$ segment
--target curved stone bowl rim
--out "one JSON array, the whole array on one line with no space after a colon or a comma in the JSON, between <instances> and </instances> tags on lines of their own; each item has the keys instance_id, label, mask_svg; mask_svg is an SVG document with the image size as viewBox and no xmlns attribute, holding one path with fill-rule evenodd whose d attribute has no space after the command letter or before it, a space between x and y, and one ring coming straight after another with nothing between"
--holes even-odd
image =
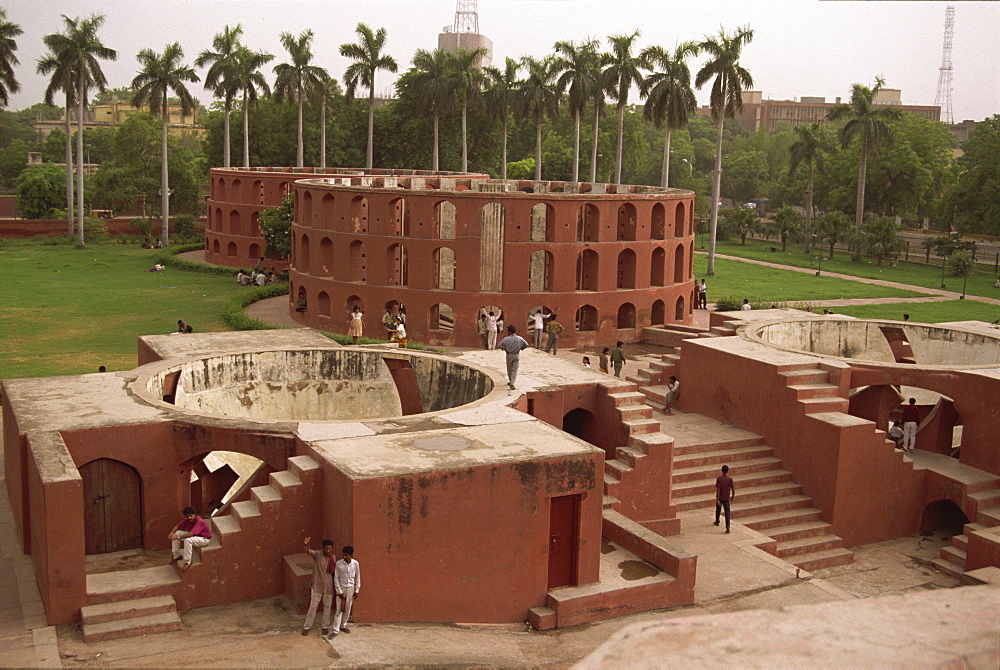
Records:
<instances>
[{"instance_id":1,"label":"curved stone bowl rim","mask_svg":"<svg viewBox=\"0 0 1000 670\"><path fill-rule=\"evenodd\" d=\"M920 363L912 364L845 357L808 351L768 342L759 336L760 331L769 326L785 323L815 323L826 321L881 324L909 328L919 328L927 330L955 331L995 339L1000 347L1000 335L995 336L975 330L953 327L945 327L918 322L880 319L862 319L843 316L816 315L810 318L796 318L788 317L745 323L737 328L737 334L747 341L779 350L797 354L852 363L888 367L899 367L911 369L960 370L1000 369L1000 363L967 365L955 364L934 364Z\"/></svg>"},{"instance_id":2,"label":"curved stone bowl rim","mask_svg":"<svg viewBox=\"0 0 1000 670\"><path fill-rule=\"evenodd\" d=\"M138 399L154 407L183 415L193 420L197 418L214 422L221 422L244 426L248 423L272 428L303 423L342 424L365 422L377 422L418 417L434 417L461 410L467 410L485 403L501 401L511 393L507 387L506 379L499 371L477 364L447 356L413 350L400 354L399 350L360 345L361 346L295 346L263 348L252 347L221 350L208 354L169 358L149 363L136 369L137 374L134 380L128 383L128 390ZM168 403L157 397L151 395L147 389L151 377L173 368L195 361L231 355L278 352L283 351L363 351L380 354L382 358L409 357L421 357L459 364L474 369L488 377L493 383L493 389L480 398L464 404L431 412L415 414L403 414L379 417L342 419L299 419L281 418L265 419L208 413Z\"/></svg>"}]
</instances>

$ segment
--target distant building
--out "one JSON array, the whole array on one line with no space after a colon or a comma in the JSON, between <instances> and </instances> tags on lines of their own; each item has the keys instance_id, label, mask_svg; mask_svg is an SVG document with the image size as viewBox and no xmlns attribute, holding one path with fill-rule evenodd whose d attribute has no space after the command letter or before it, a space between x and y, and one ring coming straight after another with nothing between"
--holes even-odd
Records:
<instances>
[{"instance_id":1,"label":"distant building","mask_svg":"<svg viewBox=\"0 0 1000 670\"><path fill-rule=\"evenodd\" d=\"M963 120L961 123L949 124L949 128L954 135L959 146L963 145L968 139L973 131L974 131L978 122L971 120Z\"/></svg>"},{"instance_id":2,"label":"distant building","mask_svg":"<svg viewBox=\"0 0 1000 670\"><path fill-rule=\"evenodd\" d=\"M492 66L493 43L489 38L481 34L465 32L453 32L450 26L446 26L444 31L438 35L438 48L451 53L456 53L459 48L469 51L473 51L482 47L486 47L486 53L478 60L477 64L480 68Z\"/></svg>"},{"instance_id":3,"label":"distant building","mask_svg":"<svg viewBox=\"0 0 1000 670\"><path fill-rule=\"evenodd\" d=\"M794 126L811 123L826 123L826 116L831 108L842 102L841 98L837 97L834 102L827 102L825 97L804 96L797 100L775 100L763 99L761 91L745 91L743 95L743 112L738 118L743 127L751 131L765 130L772 133L779 124ZM905 105L901 103L901 89L881 89L876 97L876 104L896 106L900 109L937 122L941 120L941 111L939 106ZM707 105L698 109L698 116L711 117L711 111Z\"/></svg>"},{"instance_id":4,"label":"distant building","mask_svg":"<svg viewBox=\"0 0 1000 670\"><path fill-rule=\"evenodd\" d=\"M84 109L84 128L89 129L118 127L131 116L143 110L134 106L131 103L115 99L106 102L95 104L92 110ZM185 114L180 103L168 103L168 132L177 137L192 133L200 138L207 130L197 122L197 108ZM65 110L59 120L37 120L32 123L33 130L47 136L55 129L65 130ZM71 124L76 127L76 112L72 111L70 118Z\"/></svg>"},{"instance_id":5,"label":"distant building","mask_svg":"<svg viewBox=\"0 0 1000 670\"><path fill-rule=\"evenodd\" d=\"M29 152L26 164L28 168L44 164L42 152ZM85 176L93 176L98 170L99 164L87 162L83 166L83 172ZM55 166L65 168L65 162L51 163ZM80 166L74 162L74 175Z\"/></svg>"}]
</instances>

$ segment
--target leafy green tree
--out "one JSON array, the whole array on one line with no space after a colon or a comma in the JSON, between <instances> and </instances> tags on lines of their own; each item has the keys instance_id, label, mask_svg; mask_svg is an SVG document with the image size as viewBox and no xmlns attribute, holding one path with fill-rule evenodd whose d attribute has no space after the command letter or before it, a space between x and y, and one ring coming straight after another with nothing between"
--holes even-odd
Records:
<instances>
[{"instance_id":1,"label":"leafy green tree","mask_svg":"<svg viewBox=\"0 0 1000 670\"><path fill-rule=\"evenodd\" d=\"M753 31L747 26L728 36L723 28L717 36L705 39L699 45L699 51L709 53L709 58L696 75L696 85L699 89L710 80L714 79L710 95L710 106L713 118L717 124L717 132L714 175L709 226L709 248L706 274L713 277L718 213L718 202L721 191L723 127L725 118L734 118L743 108L742 91L753 86L752 75L739 64L743 46L753 40Z\"/></svg>"},{"instance_id":2,"label":"leafy green tree","mask_svg":"<svg viewBox=\"0 0 1000 670\"><path fill-rule=\"evenodd\" d=\"M632 52L640 33L637 29L632 35L609 36L608 40L611 47L610 58L606 61L607 67L604 71L604 77L608 84L612 99L615 100L619 116L618 139L616 155L615 184L621 184L624 125L624 114L628 101L629 91L633 85L641 85L643 81L642 69L649 70L649 64L641 53L635 56Z\"/></svg>"},{"instance_id":3,"label":"leafy green tree","mask_svg":"<svg viewBox=\"0 0 1000 670\"><path fill-rule=\"evenodd\" d=\"M532 179L535 169L535 159L530 157L508 164L506 167L511 179L520 180Z\"/></svg>"},{"instance_id":4,"label":"leafy green tree","mask_svg":"<svg viewBox=\"0 0 1000 670\"><path fill-rule=\"evenodd\" d=\"M753 211L745 208L734 208L722 218L721 227L724 237L728 238L733 235L738 235L741 241L741 245L745 245L746 238L760 232L761 228L760 220Z\"/></svg>"},{"instance_id":5,"label":"leafy green tree","mask_svg":"<svg viewBox=\"0 0 1000 670\"><path fill-rule=\"evenodd\" d=\"M303 125L303 106L306 99L322 82L329 75L325 69L311 64L313 56L311 47L314 36L312 30L305 30L297 37L288 32L281 33L281 41L290 58L290 62L279 64L273 68L276 75L274 88L275 98L280 102L288 100L297 104L297 143L296 166L300 168L304 166Z\"/></svg>"},{"instance_id":6,"label":"leafy green tree","mask_svg":"<svg viewBox=\"0 0 1000 670\"><path fill-rule=\"evenodd\" d=\"M487 83L484 95L487 110L490 116L501 121L502 133L501 166L500 175L502 179L507 179L507 157L508 123L511 110L515 103L517 93L519 62L507 57L503 70L491 67L485 68Z\"/></svg>"},{"instance_id":7,"label":"leafy green tree","mask_svg":"<svg viewBox=\"0 0 1000 670\"><path fill-rule=\"evenodd\" d=\"M32 145L22 140L18 139L11 142L0 151L0 185L6 188L12 188L17 178L26 168L28 152L33 150Z\"/></svg>"},{"instance_id":8,"label":"leafy green tree","mask_svg":"<svg viewBox=\"0 0 1000 670\"><path fill-rule=\"evenodd\" d=\"M1000 235L1000 180L1000 113L978 123L968 139L962 147L964 154L956 160L954 179L941 205L939 218L943 223L954 225L957 229L994 235Z\"/></svg>"},{"instance_id":9,"label":"leafy green tree","mask_svg":"<svg viewBox=\"0 0 1000 670\"><path fill-rule=\"evenodd\" d=\"M9 94L20 91L20 86L15 76L13 67L19 64L16 54L17 46L16 37L20 36L23 32L19 25L7 20L6 10L0 7L0 106L5 107L9 105Z\"/></svg>"},{"instance_id":10,"label":"leafy green tree","mask_svg":"<svg viewBox=\"0 0 1000 670\"><path fill-rule=\"evenodd\" d=\"M164 245L169 244L169 201L170 197L168 159L168 97L171 91L179 99L184 114L188 114L194 109L196 104L185 83L199 81L199 77L191 67L182 64L183 50L178 42L166 45L163 53L159 54L149 49L141 50L137 56L141 69L132 82L132 87L136 90L131 104L139 108L147 107L155 115L160 116L162 131L161 158L161 205L162 227L161 239Z\"/></svg>"},{"instance_id":11,"label":"leafy green tree","mask_svg":"<svg viewBox=\"0 0 1000 670\"><path fill-rule=\"evenodd\" d=\"M566 94L568 104L574 120L573 164L571 181L579 181L580 135L581 117L588 103L600 90L600 56L597 50L598 40L587 40L578 46L573 42L560 41L555 43L554 48L557 55L557 67L560 73L557 83L560 94Z\"/></svg>"},{"instance_id":12,"label":"leafy green tree","mask_svg":"<svg viewBox=\"0 0 1000 670\"><path fill-rule=\"evenodd\" d=\"M777 236L781 240L783 253L787 248L787 241L798 239L802 232L803 218L797 211L786 205L777 210L772 219L766 226L768 233Z\"/></svg>"},{"instance_id":13,"label":"leafy green tree","mask_svg":"<svg viewBox=\"0 0 1000 670\"><path fill-rule=\"evenodd\" d=\"M440 169L439 158L440 138L439 125L440 117L450 111L454 105L456 92L454 82L450 70L450 55L441 48L430 52L419 48L413 58L413 67L401 77L397 85L397 90L404 92L411 91L416 98L423 113L433 117L433 149L432 170L436 171Z\"/></svg>"},{"instance_id":14,"label":"leafy green tree","mask_svg":"<svg viewBox=\"0 0 1000 670\"><path fill-rule=\"evenodd\" d=\"M655 128L663 128L665 132L661 186L668 187L669 181L671 134L673 130L681 129L687 124L689 115L696 110L697 102L691 86L691 74L686 60L698 54L698 45L693 42L684 42L676 46L672 54L658 46L649 47L642 52L642 57L655 70L642 82L641 93L647 100L644 110L645 118L653 122Z\"/></svg>"},{"instance_id":15,"label":"leafy green tree","mask_svg":"<svg viewBox=\"0 0 1000 670\"><path fill-rule=\"evenodd\" d=\"M756 150L739 150L732 153L729 158L727 168L723 176L723 185L736 205L754 198L758 195L761 184L765 182L768 176L768 168L766 156L763 152Z\"/></svg>"},{"instance_id":16,"label":"leafy green tree","mask_svg":"<svg viewBox=\"0 0 1000 670\"><path fill-rule=\"evenodd\" d=\"M863 226L860 245L863 252L876 258L878 266L882 265L883 259L897 255L902 248L902 244L898 237L898 228L893 218L886 216L873 217Z\"/></svg>"},{"instance_id":17,"label":"leafy green tree","mask_svg":"<svg viewBox=\"0 0 1000 670\"><path fill-rule=\"evenodd\" d=\"M900 118L901 111L891 106L875 104L875 98L884 85L884 79L878 78L875 86L870 88L858 83L853 84L850 103L836 105L827 113L827 119L833 122L847 121L838 133L843 147L847 148L857 138L860 145L855 220L855 232L860 235L864 216L865 193L867 162L869 157L877 154L879 144L891 144L894 136L888 122Z\"/></svg>"},{"instance_id":18,"label":"leafy green tree","mask_svg":"<svg viewBox=\"0 0 1000 670\"><path fill-rule=\"evenodd\" d=\"M234 83L235 73L239 65L237 56L240 45L239 39L243 32L242 25L238 23L235 27L225 26L223 31L214 36L212 46L213 50L203 50L195 61L195 66L201 68L209 66L204 82L205 88L211 90L214 96L223 100L224 110L224 134L223 167L230 168L231 148L230 117L233 101L237 91Z\"/></svg>"},{"instance_id":19,"label":"leafy green tree","mask_svg":"<svg viewBox=\"0 0 1000 670\"><path fill-rule=\"evenodd\" d=\"M268 257L285 259L289 257L292 249L291 227L294 216L294 196L288 195L282 201L280 207L270 207L261 212L259 225L265 242L265 253Z\"/></svg>"},{"instance_id":20,"label":"leafy green tree","mask_svg":"<svg viewBox=\"0 0 1000 670\"><path fill-rule=\"evenodd\" d=\"M17 196L17 205L22 217L30 219L40 219L49 218L55 210L59 208L62 203L65 168L43 163L22 171L15 181Z\"/></svg>"},{"instance_id":21,"label":"leafy green tree","mask_svg":"<svg viewBox=\"0 0 1000 670\"><path fill-rule=\"evenodd\" d=\"M519 83L515 109L519 118L534 118L536 131L535 144L536 148L534 180L542 180L542 121L546 115L551 118L558 115L560 97L557 85L558 65L554 57L550 56L540 60L530 56L523 56L521 62L526 71L526 78Z\"/></svg>"},{"instance_id":22,"label":"leafy green tree","mask_svg":"<svg viewBox=\"0 0 1000 670\"><path fill-rule=\"evenodd\" d=\"M795 126L793 130L799 139L790 148L789 174L793 176L800 165L805 165L807 170L806 206L805 225L806 253L811 247L811 223L814 210L813 205L814 169L821 172L825 169L824 154L830 151L831 147L826 143L821 126L817 123Z\"/></svg>"},{"instance_id":23,"label":"leafy green tree","mask_svg":"<svg viewBox=\"0 0 1000 670\"><path fill-rule=\"evenodd\" d=\"M845 213L838 211L831 211L822 215L815 220L814 231L818 243L829 243L829 259L833 259L836 245L850 239L852 232L851 220Z\"/></svg>"},{"instance_id":24,"label":"leafy green tree","mask_svg":"<svg viewBox=\"0 0 1000 670\"><path fill-rule=\"evenodd\" d=\"M375 94L374 90L376 74L380 69L393 73L397 72L398 66L392 56L383 53L387 35L385 27L373 32L365 23L359 23L355 29L359 39L358 43L347 43L340 45L340 55L355 61L345 70L344 79L348 101L352 101L358 86L368 89L369 93L368 128L368 136L366 154L366 168L370 170L373 166Z\"/></svg>"},{"instance_id":25,"label":"leafy green tree","mask_svg":"<svg viewBox=\"0 0 1000 670\"><path fill-rule=\"evenodd\" d=\"M240 46L235 53L235 68L231 74L234 92L242 95L243 155L243 167L250 167L250 148L249 121L250 111L257 103L260 95L270 95L270 89L260 69L273 60L274 55L261 51L253 51L245 46ZM285 165L286 163L271 163Z\"/></svg>"}]
</instances>

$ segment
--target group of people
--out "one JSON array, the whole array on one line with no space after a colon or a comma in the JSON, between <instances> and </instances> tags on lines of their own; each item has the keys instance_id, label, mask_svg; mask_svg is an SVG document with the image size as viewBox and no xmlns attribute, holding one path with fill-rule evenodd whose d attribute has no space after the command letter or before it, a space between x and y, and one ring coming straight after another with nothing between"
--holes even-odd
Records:
<instances>
[{"instance_id":1,"label":"group of people","mask_svg":"<svg viewBox=\"0 0 1000 670\"><path fill-rule=\"evenodd\" d=\"M388 341L393 341L398 343L399 348L407 348L406 319L406 309L404 305L395 301L391 301L386 304L385 312L382 317L381 321L385 330ZM356 321L352 321L351 326L354 327ZM354 319L353 313L351 318Z\"/></svg>"},{"instance_id":2,"label":"group of people","mask_svg":"<svg viewBox=\"0 0 1000 670\"><path fill-rule=\"evenodd\" d=\"M260 257L256 265L248 274L240 270L237 275L237 283L242 286L252 286L250 285L262 286L272 283L277 279L272 268L265 267L265 257Z\"/></svg>"},{"instance_id":3,"label":"group of people","mask_svg":"<svg viewBox=\"0 0 1000 670\"><path fill-rule=\"evenodd\" d=\"M888 432L889 438L894 442L895 446L905 452L914 452L916 436L920 420L920 411L916 404L916 399L911 397L906 405L902 406L902 419L894 421Z\"/></svg>"},{"instance_id":4,"label":"group of people","mask_svg":"<svg viewBox=\"0 0 1000 670\"><path fill-rule=\"evenodd\" d=\"M504 331L504 319L502 311L497 312L491 311L481 311L479 317L477 324L477 329L481 339L484 349L488 350L492 350L497 348L498 339Z\"/></svg>"}]
</instances>

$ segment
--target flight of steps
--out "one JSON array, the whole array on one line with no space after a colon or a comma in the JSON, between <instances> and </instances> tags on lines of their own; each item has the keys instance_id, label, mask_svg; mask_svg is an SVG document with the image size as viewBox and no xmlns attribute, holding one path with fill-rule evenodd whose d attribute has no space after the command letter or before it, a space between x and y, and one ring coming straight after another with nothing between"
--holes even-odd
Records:
<instances>
[{"instance_id":1,"label":"flight of steps","mask_svg":"<svg viewBox=\"0 0 1000 670\"><path fill-rule=\"evenodd\" d=\"M966 571L967 551L969 535L976 531L992 527L1000 526L1000 483L994 481L989 489L968 493L967 496L975 500L977 505L977 510L974 521L963 526L963 533L952 537L950 545L942 548L940 557L931 561L941 571L961 579Z\"/></svg>"},{"instance_id":2,"label":"flight of steps","mask_svg":"<svg viewBox=\"0 0 1000 670\"><path fill-rule=\"evenodd\" d=\"M728 464L736 486L736 496L731 514L734 520L775 540L777 545L764 547L776 556L805 570L811 571L853 562L853 553L845 548L843 539L831 533L831 525L821 520L821 512L813 507L811 500L793 480L793 476L760 437L722 442L674 446L672 486L674 503L680 511L705 509L706 517L714 514L715 500L715 481L723 464Z\"/></svg>"},{"instance_id":3,"label":"flight of steps","mask_svg":"<svg viewBox=\"0 0 1000 670\"><path fill-rule=\"evenodd\" d=\"M181 580L172 564L134 570L87 575L87 592L88 605L81 608L81 626L85 642L92 642L178 630L182 628L175 601L171 594L171 588Z\"/></svg>"},{"instance_id":4,"label":"flight of steps","mask_svg":"<svg viewBox=\"0 0 1000 670\"><path fill-rule=\"evenodd\" d=\"M653 409L645 403L645 396L637 391L616 391L608 394L608 398L612 401L624 429L626 446L616 448L616 458L605 460L604 485L604 509L616 508L621 499L620 489L623 480L628 478L648 455L651 444L658 444L670 439L660 433L660 423L652 418Z\"/></svg>"}]
</instances>

